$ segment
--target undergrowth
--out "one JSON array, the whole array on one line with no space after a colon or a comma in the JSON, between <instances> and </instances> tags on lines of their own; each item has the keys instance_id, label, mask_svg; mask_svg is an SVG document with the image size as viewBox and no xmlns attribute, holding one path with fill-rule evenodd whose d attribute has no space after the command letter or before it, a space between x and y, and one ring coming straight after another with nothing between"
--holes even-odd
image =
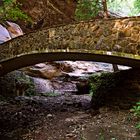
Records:
<instances>
[{"instance_id":1,"label":"undergrowth","mask_svg":"<svg viewBox=\"0 0 140 140\"><path fill-rule=\"evenodd\" d=\"M140 130L140 100L139 103L138 101L134 107L133 105L133 107L130 111L132 112L134 116L138 118L139 122L136 124L136 128Z\"/></svg>"}]
</instances>

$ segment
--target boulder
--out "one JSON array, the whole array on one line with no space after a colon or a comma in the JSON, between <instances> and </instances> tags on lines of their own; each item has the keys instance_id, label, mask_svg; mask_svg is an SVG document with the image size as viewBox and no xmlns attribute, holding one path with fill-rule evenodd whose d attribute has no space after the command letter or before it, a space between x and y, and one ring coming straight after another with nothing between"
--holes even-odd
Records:
<instances>
[{"instance_id":1,"label":"boulder","mask_svg":"<svg viewBox=\"0 0 140 140\"><path fill-rule=\"evenodd\" d=\"M0 25L0 44L1 44L11 39L11 37L8 31L4 26Z\"/></svg>"},{"instance_id":2,"label":"boulder","mask_svg":"<svg viewBox=\"0 0 140 140\"><path fill-rule=\"evenodd\" d=\"M25 69L24 70L26 74L31 76L34 77L38 77L51 80L52 79L54 78L62 75L62 71L54 66L50 64L45 65L47 64L39 64L32 67L29 67Z\"/></svg>"},{"instance_id":3,"label":"boulder","mask_svg":"<svg viewBox=\"0 0 140 140\"><path fill-rule=\"evenodd\" d=\"M15 23L7 21L6 23L8 24L7 30L8 30L11 37L12 38L13 38L23 35L23 32L19 25Z\"/></svg>"},{"instance_id":4,"label":"boulder","mask_svg":"<svg viewBox=\"0 0 140 140\"><path fill-rule=\"evenodd\" d=\"M0 44L1 44L13 38L23 35L23 31L22 30L18 24L12 22L6 21L2 26L0 23ZM4 25L6 26L3 26Z\"/></svg>"}]
</instances>

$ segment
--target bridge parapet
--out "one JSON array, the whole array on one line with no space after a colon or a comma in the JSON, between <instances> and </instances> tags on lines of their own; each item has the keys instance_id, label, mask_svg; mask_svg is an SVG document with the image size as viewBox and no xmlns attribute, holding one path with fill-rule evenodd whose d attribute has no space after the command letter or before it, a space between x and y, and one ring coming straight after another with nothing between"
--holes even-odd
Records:
<instances>
[{"instance_id":1,"label":"bridge parapet","mask_svg":"<svg viewBox=\"0 0 140 140\"><path fill-rule=\"evenodd\" d=\"M111 52L119 56L130 56L137 57L139 60L140 48L140 17L133 17L133 18L111 19L106 19L84 22L82 22L55 27L47 29L44 28L44 29L22 36L0 45L0 62L14 57L26 54L33 53L47 52L58 51L76 51L80 52L81 51L85 51L91 53L104 53Z\"/></svg>"}]
</instances>

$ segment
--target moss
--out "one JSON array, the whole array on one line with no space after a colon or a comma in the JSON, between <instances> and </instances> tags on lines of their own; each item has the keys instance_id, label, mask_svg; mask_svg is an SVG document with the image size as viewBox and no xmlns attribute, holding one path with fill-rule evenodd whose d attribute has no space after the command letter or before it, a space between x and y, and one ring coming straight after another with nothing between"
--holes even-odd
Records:
<instances>
[{"instance_id":1,"label":"moss","mask_svg":"<svg viewBox=\"0 0 140 140\"><path fill-rule=\"evenodd\" d=\"M119 80L118 73L113 74L115 73L103 73L100 75L92 75L90 78L91 91L93 92L93 95L96 94L97 90L99 90L100 87L102 91L103 90L107 88L109 89L115 87L117 83Z\"/></svg>"},{"instance_id":2,"label":"moss","mask_svg":"<svg viewBox=\"0 0 140 140\"><path fill-rule=\"evenodd\" d=\"M119 72L115 73L103 73L99 75L94 75L91 77L90 78L90 83L91 87L90 90L92 95L92 99L91 104L94 109L97 109L103 105L119 106L119 107L124 109L128 109L135 104L135 102L139 101L140 97L140 87L139 89L140 81L140 72L139 74L140 69L136 69L132 68L134 69L123 70Z\"/></svg>"},{"instance_id":3,"label":"moss","mask_svg":"<svg viewBox=\"0 0 140 140\"><path fill-rule=\"evenodd\" d=\"M100 75L92 75L90 78L90 93L92 96L92 100L91 102L93 106L94 107L96 108L97 107L104 104L105 97L110 95L110 91L116 87L117 86L118 86L120 79L121 81L121 76L119 72L117 73L103 73Z\"/></svg>"}]
</instances>

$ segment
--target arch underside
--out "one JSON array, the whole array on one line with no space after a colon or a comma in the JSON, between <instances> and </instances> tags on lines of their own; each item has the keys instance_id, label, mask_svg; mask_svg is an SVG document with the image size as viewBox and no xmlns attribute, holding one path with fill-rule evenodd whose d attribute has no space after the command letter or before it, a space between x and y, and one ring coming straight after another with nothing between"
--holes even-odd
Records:
<instances>
[{"instance_id":1,"label":"arch underside","mask_svg":"<svg viewBox=\"0 0 140 140\"><path fill-rule=\"evenodd\" d=\"M0 62L0 76L2 76L12 71L25 67L37 64L38 63L40 63L50 61L60 61L64 60L77 61L89 61L104 62L109 63L123 65L138 68L140 67L140 62L139 57L138 57L131 55L125 54L128 56L118 56L114 54L110 55L105 54L89 53L83 52L85 53L79 52L49 52L47 53L38 53L26 54L15 57L4 61Z\"/></svg>"}]
</instances>

